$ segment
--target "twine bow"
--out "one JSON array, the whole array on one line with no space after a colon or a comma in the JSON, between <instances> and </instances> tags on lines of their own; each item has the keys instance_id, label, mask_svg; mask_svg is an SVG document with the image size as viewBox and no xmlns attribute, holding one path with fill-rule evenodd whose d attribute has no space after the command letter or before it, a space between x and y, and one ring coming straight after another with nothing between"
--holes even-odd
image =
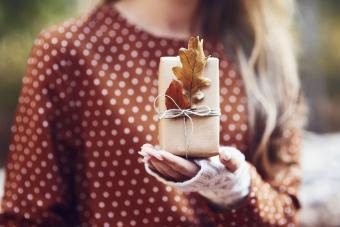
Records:
<instances>
[{"instance_id":1,"label":"twine bow","mask_svg":"<svg viewBox=\"0 0 340 227\"><path fill-rule=\"evenodd\" d=\"M194 129L194 125L193 120L191 116L207 117L208 116L219 116L221 115L220 110L219 108L215 109L213 109L206 105L201 105L194 108L188 109L181 109L179 105L177 104L173 98L165 94L161 95L158 95L154 100L154 108L158 115L158 120L165 119L172 119L180 117L183 117L185 143L186 157L188 160L188 154L190 139L193 133ZM178 109L170 109L162 111L159 110L156 105L157 100L162 96L164 96L164 97L169 99L175 104ZM191 128L189 136L188 136L187 132L186 119L187 117L190 121Z\"/></svg>"}]
</instances>

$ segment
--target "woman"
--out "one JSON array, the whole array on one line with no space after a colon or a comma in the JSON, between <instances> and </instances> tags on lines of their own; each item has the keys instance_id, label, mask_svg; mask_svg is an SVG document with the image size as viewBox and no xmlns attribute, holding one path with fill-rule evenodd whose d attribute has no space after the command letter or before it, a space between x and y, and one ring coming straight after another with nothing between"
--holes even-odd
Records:
<instances>
[{"instance_id":1,"label":"woman","mask_svg":"<svg viewBox=\"0 0 340 227\"><path fill-rule=\"evenodd\" d=\"M1 225L10 226L231 226L295 226L299 207L297 195L300 180L299 149L304 114L299 82L290 35L293 1L281 0L222 0L208 1L190 0L184 1L162 0L116 1L107 1L89 14L76 19L72 19L41 33L36 40L30 56L12 132L12 139L6 170L5 194L2 200ZM157 149L153 145L157 144L157 118L152 107L154 97L157 96L157 69L160 56L176 55L179 47L185 47L189 36L197 34L204 38L207 53L220 59L221 93L221 144L220 155L209 159L191 161ZM138 151L144 158L138 158Z\"/></svg>"}]
</instances>

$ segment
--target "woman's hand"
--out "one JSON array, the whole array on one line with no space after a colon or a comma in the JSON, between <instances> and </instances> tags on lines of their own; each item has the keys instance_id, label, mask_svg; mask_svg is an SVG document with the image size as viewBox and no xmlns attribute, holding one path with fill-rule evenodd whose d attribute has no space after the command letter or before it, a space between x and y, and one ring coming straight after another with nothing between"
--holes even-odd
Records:
<instances>
[{"instance_id":1,"label":"woman's hand","mask_svg":"<svg viewBox=\"0 0 340 227\"><path fill-rule=\"evenodd\" d=\"M152 145L148 144L144 144L141 148L140 154L144 157L143 161L148 164L150 169L159 174L164 178L168 180L177 181L185 181L190 179L195 176L198 172L200 168L197 164L191 161L163 150L159 150L155 149ZM240 162L237 158L233 157L232 152L230 152L226 149L220 149L219 154L219 158L222 164L231 172L233 172L239 168Z\"/></svg>"},{"instance_id":2,"label":"woman's hand","mask_svg":"<svg viewBox=\"0 0 340 227\"><path fill-rule=\"evenodd\" d=\"M189 179L196 175L199 170L199 166L193 162L172 154L168 152L163 150L159 150L155 149L151 144L145 144L141 147L141 151L139 152L144 158L143 160L149 164L149 168L154 171L160 174L164 178L168 180L179 181L184 181Z\"/></svg>"}]
</instances>

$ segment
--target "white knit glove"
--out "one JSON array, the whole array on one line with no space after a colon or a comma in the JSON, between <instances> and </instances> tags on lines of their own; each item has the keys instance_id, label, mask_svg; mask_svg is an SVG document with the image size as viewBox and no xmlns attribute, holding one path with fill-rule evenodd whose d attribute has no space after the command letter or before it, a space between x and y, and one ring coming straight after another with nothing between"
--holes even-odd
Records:
<instances>
[{"instance_id":1,"label":"white knit glove","mask_svg":"<svg viewBox=\"0 0 340 227\"><path fill-rule=\"evenodd\" d=\"M217 205L222 208L227 208L239 202L248 195L250 184L250 176L247 163L246 163L244 155L237 149L232 147L221 147L221 152L225 152L227 156L229 155L239 163L240 163L239 168L234 172L229 172L220 161L218 155L207 159L194 160L200 167L199 172L192 178L183 182L177 182L169 181L163 178L155 172L150 169L148 164L145 162L145 168L148 174L152 175L158 180L163 183L185 192L197 192L204 196Z\"/></svg>"}]
</instances>

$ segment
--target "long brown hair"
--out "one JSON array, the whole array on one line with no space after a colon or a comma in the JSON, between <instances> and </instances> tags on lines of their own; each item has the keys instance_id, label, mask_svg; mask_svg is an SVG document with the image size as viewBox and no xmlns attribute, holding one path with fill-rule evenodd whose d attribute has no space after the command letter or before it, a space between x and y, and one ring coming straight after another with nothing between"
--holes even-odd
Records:
<instances>
[{"instance_id":1,"label":"long brown hair","mask_svg":"<svg viewBox=\"0 0 340 227\"><path fill-rule=\"evenodd\" d=\"M284 134L290 130L301 130L305 122L306 111L301 90L300 81L298 76L293 37L294 0L214 0L208 1L200 0L195 20L200 26L201 36L212 39L223 41L229 56L237 62L239 72L243 77L247 93L250 128L249 139L249 149L254 151L252 161L265 177L269 178L277 174L279 167L295 164L293 160L286 160L280 152L284 142ZM119 0L104 0L108 2L115 2Z\"/></svg>"}]
</instances>

